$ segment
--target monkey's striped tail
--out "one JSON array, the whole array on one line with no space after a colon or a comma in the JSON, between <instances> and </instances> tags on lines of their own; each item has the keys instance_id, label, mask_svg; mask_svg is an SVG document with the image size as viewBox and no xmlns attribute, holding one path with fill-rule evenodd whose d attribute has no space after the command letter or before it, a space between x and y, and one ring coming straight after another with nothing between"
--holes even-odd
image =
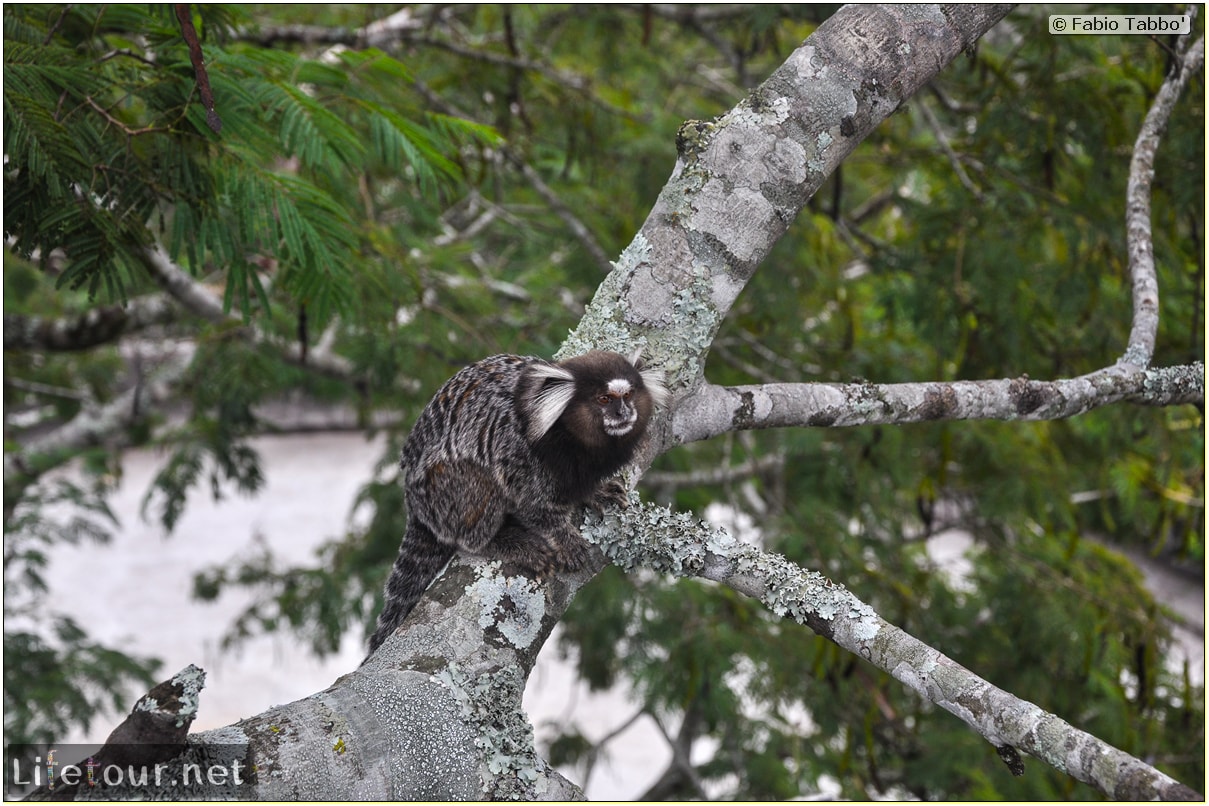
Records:
<instances>
[{"instance_id":1,"label":"monkey's striped tail","mask_svg":"<svg viewBox=\"0 0 1209 806\"><path fill-rule=\"evenodd\" d=\"M371 655L402 623L431 583L455 553L455 547L439 542L427 526L409 517L407 530L400 546L400 552L385 586L383 609L378 619L376 630L369 642Z\"/></svg>"}]
</instances>

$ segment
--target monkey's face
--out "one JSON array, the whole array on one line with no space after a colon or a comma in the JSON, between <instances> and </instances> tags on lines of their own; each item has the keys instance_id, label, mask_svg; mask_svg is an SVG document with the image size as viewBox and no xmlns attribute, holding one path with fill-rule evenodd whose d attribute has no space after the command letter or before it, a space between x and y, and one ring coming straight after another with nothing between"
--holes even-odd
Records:
<instances>
[{"instance_id":1,"label":"monkey's face","mask_svg":"<svg viewBox=\"0 0 1209 806\"><path fill-rule=\"evenodd\" d=\"M592 450L630 449L643 435L655 404L668 400L660 371L643 369L637 355L632 359L614 352L594 351L556 364L536 362L529 366L518 384L517 406L531 444L536 444L558 423L558 440L570 439Z\"/></svg>"},{"instance_id":2,"label":"monkey's face","mask_svg":"<svg viewBox=\"0 0 1209 806\"><path fill-rule=\"evenodd\" d=\"M631 381L621 378L609 380L606 387L595 395L595 403L599 408L602 429L609 437L618 438L626 436L632 431L638 421L639 413L635 405L634 398L635 391Z\"/></svg>"}]
</instances>

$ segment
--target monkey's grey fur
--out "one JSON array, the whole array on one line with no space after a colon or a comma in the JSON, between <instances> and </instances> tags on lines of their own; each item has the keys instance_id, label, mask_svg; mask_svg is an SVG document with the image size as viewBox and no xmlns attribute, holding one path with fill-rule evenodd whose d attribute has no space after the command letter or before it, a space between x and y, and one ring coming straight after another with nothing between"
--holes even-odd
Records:
<instances>
[{"instance_id":1,"label":"monkey's grey fur","mask_svg":"<svg viewBox=\"0 0 1209 806\"><path fill-rule=\"evenodd\" d=\"M386 584L384 606L370 643L371 654L394 632L456 550L503 561L504 571L542 578L554 572L580 570L591 555L576 525L581 505L625 504L625 490L617 481L605 481L631 460L644 435L655 405L665 404L668 394L659 371L643 368L638 351L628 357L612 352L596 351L558 363L511 355L497 355L468 366L448 380L422 412L403 447L401 464L407 497L407 525L400 552Z\"/></svg>"}]
</instances>

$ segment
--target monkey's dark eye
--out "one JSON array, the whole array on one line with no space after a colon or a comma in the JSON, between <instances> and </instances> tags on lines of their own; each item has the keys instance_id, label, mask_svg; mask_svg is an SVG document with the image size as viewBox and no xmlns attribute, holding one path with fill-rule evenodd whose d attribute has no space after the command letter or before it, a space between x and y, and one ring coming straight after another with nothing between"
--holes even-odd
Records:
<instances>
[{"instance_id":1,"label":"monkey's dark eye","mask_svg":"<svg viewBox=\"0 0 1209 806\"><path fill-rule=\"evenodd\" d=\"M596 400L599 405L604 406L608 405L611 399L609 395L601 395L597 396Z\"/></svg>"},{"instance_id":2,"label":"monkey's dark eye","mask_svg":"<svg viewBox=\"0 0 1209 806\"><path fill-rule=\"evenodd\" d=\"M630 400L632 396L632 392L630 391L626 391L622 396L624 400L628 401Z\"/></svg>"}]
</instances>

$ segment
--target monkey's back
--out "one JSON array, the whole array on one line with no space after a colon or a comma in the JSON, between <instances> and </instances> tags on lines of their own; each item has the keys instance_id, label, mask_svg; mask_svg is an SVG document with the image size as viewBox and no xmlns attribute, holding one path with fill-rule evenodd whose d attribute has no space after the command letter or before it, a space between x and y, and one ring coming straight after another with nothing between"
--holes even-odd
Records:
<instances>
[{"instance_id":1,"label":"monkey's back","mask_svg":"<svg viewBox=\"0 0 1209 806\"><path fill-rule=\"evenodd\" d=\"M483 359L460 370L440 388L418 418L402 450L401 464L408 487L427 474L431 468L441 462L468 461L491 471L503 489L525 495L518 489L541 486L525 482L526 477L543 471L533 460L515 402L517 387L525 369L541 359L503 354Z\"/></svg>"}]
</instances>

